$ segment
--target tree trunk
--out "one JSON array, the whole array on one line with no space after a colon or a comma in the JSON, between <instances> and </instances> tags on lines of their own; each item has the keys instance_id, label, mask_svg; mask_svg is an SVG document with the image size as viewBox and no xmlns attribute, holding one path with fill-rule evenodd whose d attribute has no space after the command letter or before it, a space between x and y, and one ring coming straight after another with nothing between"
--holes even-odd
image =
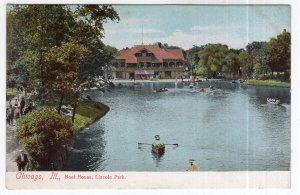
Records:
<instances>
[{"instance_id":1,"label":"tree trunk","mask_svg":"<svg viewBox=\"0 0 300 195\"><path fill-rule=\"evenodd\" d=\"M60 114L60 111L62 106L64 95L64 94L63 92L60 98L60 100L57 110L58 110L58 114Z\"/></svg>"},{"instance_id":2,"label":"tree trunk","mask_svg":"<svg viewBox=\"0 0 300 195\"><path fill-rule=\"evenodd\" d=\"M77 106L78 94L76 91L75 97L75 101L73 109L72 121L74 124L76 110Z\"/></svg>"},{"instance_id":3,"label":"tree trunk","mask_svg":"<svg viewBox=\"0 0 300 195\"><path fill-rule=\"evenodd\" d=\"M273 79L274 71L272 68L271 73L272 71L271 75L271 79Z\"/></svg>"}]
</instances>

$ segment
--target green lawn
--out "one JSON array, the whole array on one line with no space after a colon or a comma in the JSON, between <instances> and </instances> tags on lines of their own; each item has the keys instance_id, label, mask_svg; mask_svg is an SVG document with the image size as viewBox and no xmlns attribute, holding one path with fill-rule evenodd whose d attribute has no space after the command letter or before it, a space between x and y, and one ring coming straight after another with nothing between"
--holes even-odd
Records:
<instances>
[{"instance_id":1,"label":"green lawn","mask_svg":"<svg viewBox=\"0 0 300 195\"><path fill-rule=\"evenodd\" d=\"M74 126L74 130L77 131L91 124L102 117L103 116L104 116L109 109L110 108L103 104L102 103L84 100L80 100L82 101L79 101L75 116Z\"/></svg>"},{"instance_id":2,"label":"green lawn","mask_svg":"<svg viewBox=\"0 0 300 195\"><path fill-rule=\"evenodd\" d=\"M290 83L286 82L279 81L273 80L247 80L243 83L250 85L268 86L279 87L290 87Z\"/></svg>"}]
</instances>

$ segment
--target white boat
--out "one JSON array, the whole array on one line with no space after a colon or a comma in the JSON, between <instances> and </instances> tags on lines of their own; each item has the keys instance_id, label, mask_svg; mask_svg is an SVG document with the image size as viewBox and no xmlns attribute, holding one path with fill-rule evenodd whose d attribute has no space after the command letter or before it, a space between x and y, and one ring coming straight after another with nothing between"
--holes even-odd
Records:
<instances>
[{"instance_id":1,"label":"white boat","mask_svg":"<svg viewBox=\"0 0 300 195\"><path fill-rule=\"evenodd\" d=\"M267 103L277 105L281 104L280 100L278 99L267 98Z\"/></svg>"}]
</instances>

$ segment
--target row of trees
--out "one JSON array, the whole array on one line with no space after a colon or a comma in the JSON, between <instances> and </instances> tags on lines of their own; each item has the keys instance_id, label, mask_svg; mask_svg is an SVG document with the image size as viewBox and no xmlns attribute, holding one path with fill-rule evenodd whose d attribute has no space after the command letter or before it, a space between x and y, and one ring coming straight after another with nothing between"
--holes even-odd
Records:
<instances>
[{"instance_id":1,"label":"row of trees","mask_svg":"<svg viewBox=\"0 0 300 195\"><path fill-rule=\"evenodd\" d=\"M186 51L187 61L187 65L190 70L198 75L206 77L217 77L221 75L233 78L234 77L243 77L248 79L252 78L257 79L263 79L274 78L274 72L283 73L284 77L281 78L284 80L288 80L290 76L290 67L291 63L290 59L291 41L291 36L289 32L284 31L275 38L271 38L269 42L253 42L248 44L245 49L230 49L227 45L219 44L209 44L201 46L196 46Z\"/></svg>"},{"instance_id":2,"label":"row of trees","mask_svg":"<svg viewBox=\"0 0 300 195\"><path fill-rule=\"evenodd\" d=\"M36 92L42 102L51 97L60 99L58 107L59 112L64 98L67 96L74 98L74 105L82 89L96 86L101 87L104 82L99 80L104 73L103 67L112 60L113 54L117 52L117 49L103 44L100 39L103 37L103 23L108 20L119 21L118 15L111 5L81 5L77 6L65 5L12 5L8 8L7 17L7 83L11 85L22 83L26 88Z\"/></svg>"}]
</instances>

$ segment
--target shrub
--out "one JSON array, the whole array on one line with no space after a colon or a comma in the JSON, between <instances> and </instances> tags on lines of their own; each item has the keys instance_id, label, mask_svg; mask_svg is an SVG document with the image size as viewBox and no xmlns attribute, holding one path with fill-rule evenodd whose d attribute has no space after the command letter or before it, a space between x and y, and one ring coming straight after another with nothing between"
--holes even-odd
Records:
<instances>
[{"instance_id":1,"label":"shrub","mask_svg":"<svg viewBox=\"0 0 300 195\"><path fill-rule=\"evenodd\" d=\"M267 80L268 78L268 76L264 74L258 76L258 80Z\"/></svg>"},{"instance_id":2,"label":"shrub","mask_svg":"<svg viewBox=\"0 0 300 195\"><path fill-rule=\"evenodd\" d=\"M27 152L32 163L34 167L39 170L47 170L51 169L51 157L61 148L65 147L67 143L73 135L72 125L71 120L65 117L60 115L55 111L48 108L40 108L20 118L17 125L17 137Z\"/></svg>"}]
</instances>

